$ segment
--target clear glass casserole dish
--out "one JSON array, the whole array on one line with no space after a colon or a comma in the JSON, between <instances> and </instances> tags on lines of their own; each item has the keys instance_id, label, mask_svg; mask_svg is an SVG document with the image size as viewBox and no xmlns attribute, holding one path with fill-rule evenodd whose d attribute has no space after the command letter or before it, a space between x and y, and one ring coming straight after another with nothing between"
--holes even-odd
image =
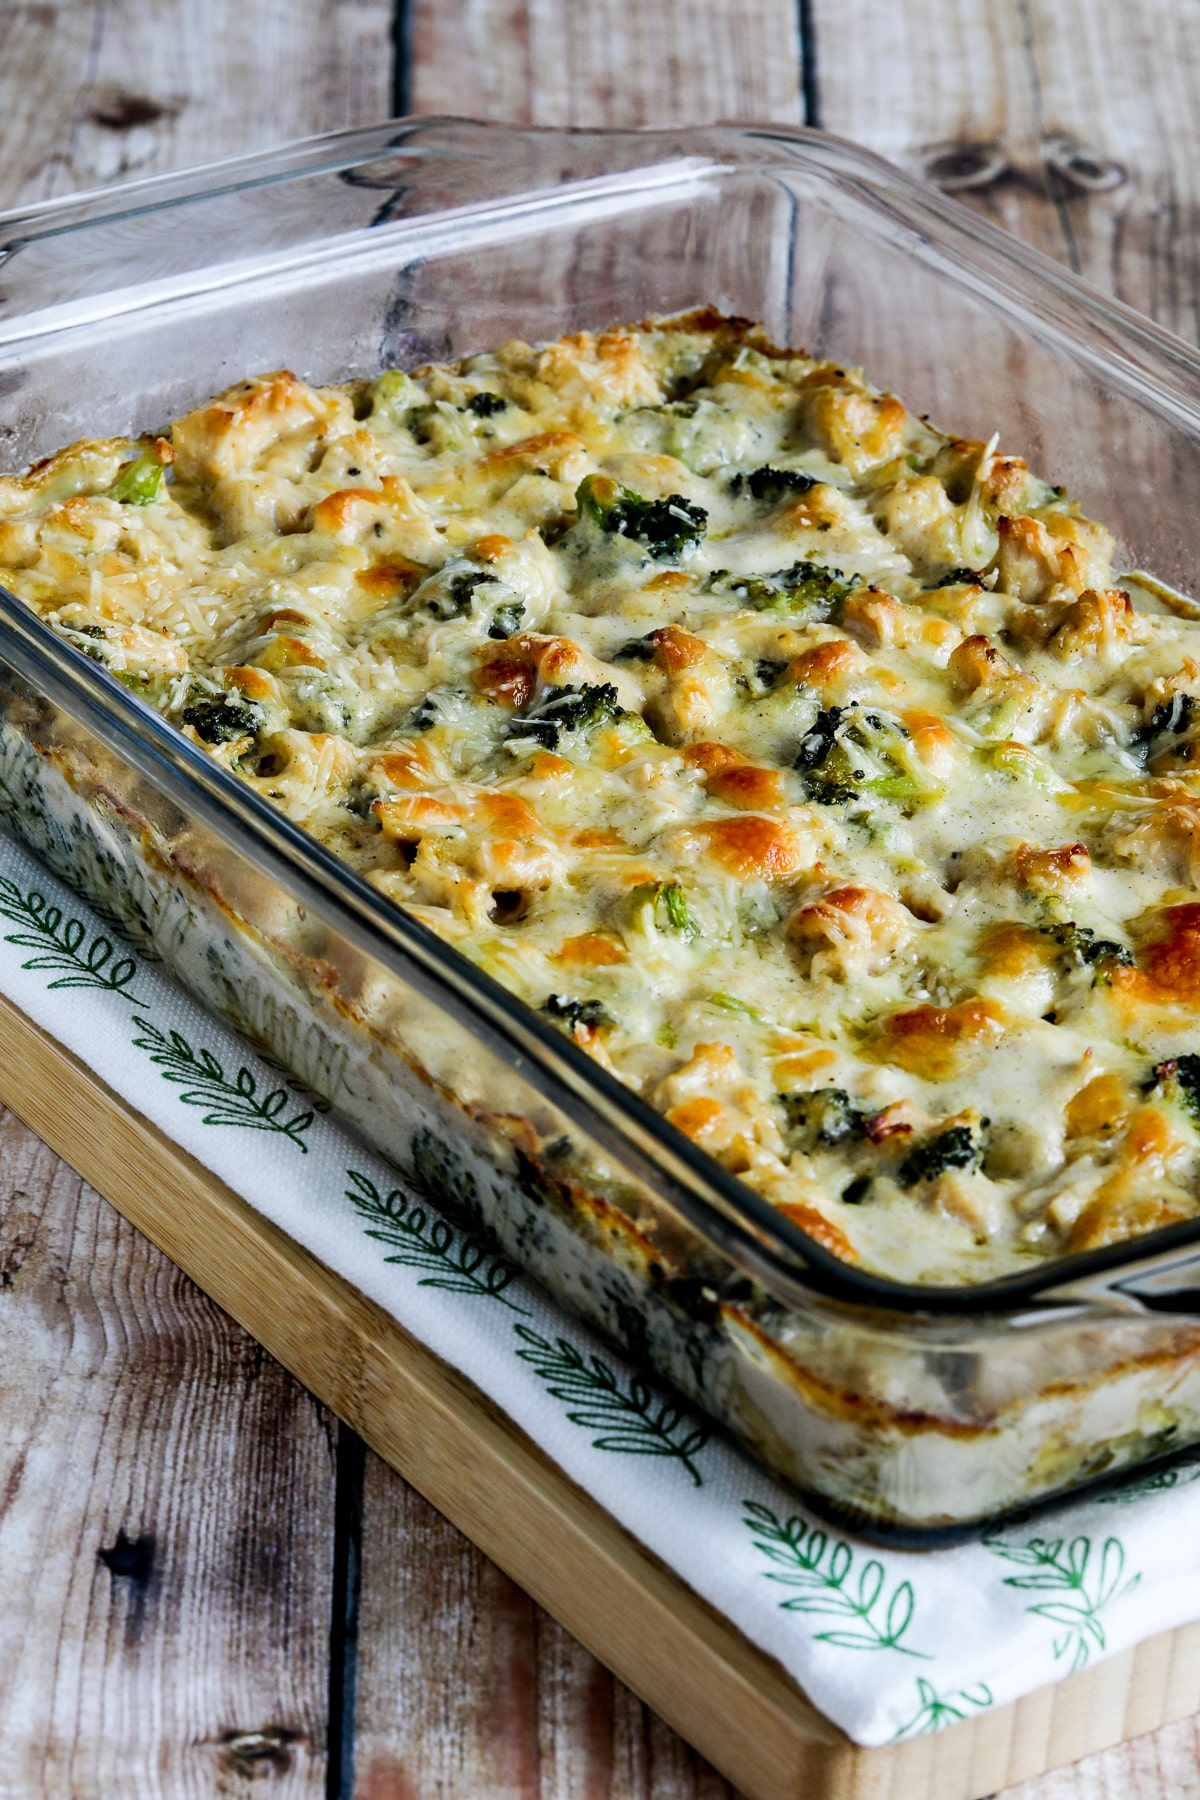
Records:
<instances>
[{"instance_id":1,"label":"clear glass casserole dish","mask_svg":"<svg viewBox=\"0 0 1200 1800\"><path fill-rule=\"evenodd\" d=\"M965 1289L908 1286L846 1267L709 1158L548 1024L399 910L0 590L0 814L57 870L122 917L203 998L293 1069L436 1198L465 1207L554 1293L715 1416L812 1500L864 1525L928 1542L1200 1441L1200 1221ZM776 341L856 363L943 424L986 438L995 430L1117 532L1126 563L1186 588L1190 562L1183 525L1200 497L1200 362L1182 346L868 154L813 133L749 128L622 134L531 132L452 121L417 121L337 137L0 219L0 422L12 470L80 435L148 430L245 374L286 363L318 383L359 375L701 304L762 320Z\"/></svg>"}]
</instances>

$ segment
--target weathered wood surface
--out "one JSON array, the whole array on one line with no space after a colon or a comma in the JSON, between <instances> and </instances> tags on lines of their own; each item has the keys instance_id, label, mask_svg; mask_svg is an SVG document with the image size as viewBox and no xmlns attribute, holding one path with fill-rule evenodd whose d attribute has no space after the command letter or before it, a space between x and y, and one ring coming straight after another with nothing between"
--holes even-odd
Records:
<instances>
[{"instance_id":1,"label":"weathered wood surface","mask_svg":"<svg viewBox=\"0 0 1200 1800\"><path fill-rule=\"evenodd\" d=\"M24 1471L0 1516L0 1794L208 1793L268 1771L290 1792L319 1793L324 1656L333 1502L327 1424L289 1379L15 1124L0 1127L0 1338L4 1388L2 1492L24 1448ZM1110 0L1023 0L1012 8L934 0L899 8L876 0L718 0L650 6L631 0L411 0L408 65L394 72L415 109L599 126L749 116L798 121L804 89L820 123L942 180L1016 232L1194 340L1200 335L1195 68L1200 65L1200 13L1160 0L1125 8ZM381 1463L368 1459L364 1503L356 1791L366 1800L601 1800L728 1800L730 1790ZM13 204L385 115L392 79L393 10L383 0L185 4L62 3L6 7L0 114L0 203ZM1005 1800L1185 1800L1200 1795L1200 1743L1188 1723L1006 1792ZM131 1573L107 1572L96 1553L155 1532L154 1572L137 1600L146 1550L115 1556ZM290 1567L283 1587L231 1579L230 1569L278 1568L285 1543ZM298 1731L283 1760L269 1731Z\"/></svg>"},{"instance_id":2,"label":"weathered wood surface","mask_svg":"<svg viewBox=\"0 0 1200 1800\"><path fill-rule=\"evenodd\" d=\"M262 1790L315 1800L325 1793L336 1420L13 1118L0 1113L0 1795L5 1800L241 1795ZM382 117L389 109L391 11L387 5L191 4L67 0L5 7L0 93L0 205L12 205Z\"/></svg>"},{"instance_id":3,"label":"weathered wood surface","mask_svg":"<svg viewBox=\"0 0 1200 1800\"><path fill-rule=\"evenodd\" d=\"M323 1793L333 1502L332 1417L10 1114L0 1114L0 1156L4 1194L0 1238L0 1795L16 1800L32 1796L244 1794L268 1771L282 1794L314 1797Z\"/></svg>"}]
</instances>

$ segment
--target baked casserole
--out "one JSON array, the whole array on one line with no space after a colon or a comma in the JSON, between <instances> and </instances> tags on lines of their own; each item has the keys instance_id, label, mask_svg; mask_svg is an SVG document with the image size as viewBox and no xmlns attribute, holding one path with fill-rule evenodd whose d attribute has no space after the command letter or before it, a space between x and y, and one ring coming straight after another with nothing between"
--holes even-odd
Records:
<instances>
[{"instance_id":1,"label":"baked casserole","mask_svg":"<svg viewBox=\"0 0 1200 1800\"><path fill-rule=\"evenodd\" d=\"M1198 1206L1200 1059L1192 1051L1200 975L1200 625L1163 589L1114 579L1111 535L1011 453L946 436L852 370L775 348L754 326L701 313L329 388L312 388L285 371L243 382L143 444L89 440L0 485L0 567L12 592L376 885L562 1030L837 1257L909 1281L972 1282L1194 1216Z\"/></svg>"},{"instance_id":2,"label":"baked casserole","mask_svg":"<svg viewBox=\"0 0 1200 1800\"><path fill-rule=\"evenodd\" d=\"M1147 577L1114 576L1111 535L996 443L949 438L852 369L776 348L759 328L706 311L321 389L284 372L247 380L148 438L83 441L0 485L0 579L65 643L100 664L204 753L540 1015L807 1238L835 1268L924 1286L941 1313L892 1317L849 1293L791 1305L729 1262L682 1210L409 979L364 956L24 677L0 671L0 810L42 856L124 918L194 990L306 1079L440 1202L462 1206L561 1298L706 1408L801 1489L859 1517L925 1532L968 1523L1200 1437L1200 1332L1186 1317L1124 1318L1077 1305L983 1325L946 1311L946 1297L1196 1215L1200 884L1193 869L1200 639L1191 604Z\"/></svg>"}]
</instances>

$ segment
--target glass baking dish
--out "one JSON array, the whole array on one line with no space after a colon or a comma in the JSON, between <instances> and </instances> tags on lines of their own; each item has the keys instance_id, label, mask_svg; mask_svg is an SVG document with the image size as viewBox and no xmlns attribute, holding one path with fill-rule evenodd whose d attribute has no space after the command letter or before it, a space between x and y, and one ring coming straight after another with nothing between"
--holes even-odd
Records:
<instances>
[{"instance_id":1,"label":"glass baking dish","mask_svg":"<svg viewBox=\"0 0 1200 1800\"><path fill-rule=\"evenodd\" d=\"M931 1543L1200 1441L1200 1221L967 1289L908 1286L848 1268L701 1152L561 1034L380 895L0 589L0 814L57 871L125 921L199 995L284 1062L442 1203L466 1209L555 1294L723 1423L813 1501L864 1527ZM813 132L743 126L653 133L564 133L435 120L396 123L0 217L0 426L3 464L14 470L78 437L151 430L244 374L285 364L321 383L468 352L706 304L764 321L775 340L856 364L953 431L1000 439L1116 530L1126 565L1189 586L1189 521L1200 503L1200 362L1187 348L871 155Z\"/></svg>"}]
</instances>

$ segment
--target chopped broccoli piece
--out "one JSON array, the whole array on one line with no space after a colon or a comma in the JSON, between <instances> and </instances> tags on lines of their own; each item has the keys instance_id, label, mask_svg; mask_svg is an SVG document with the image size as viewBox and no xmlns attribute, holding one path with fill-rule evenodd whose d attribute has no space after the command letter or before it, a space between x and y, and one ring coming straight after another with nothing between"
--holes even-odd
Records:
<instances>
[{"instance_id":1,"label":"chopped broccoli piece","mask_svg":"<svg viewBox=\"0 0 1200 1800\"><path fill-rule=\"evenodd\" d=\"M491 417L506 409L509 403L505 397L494 392L483 390L471 396L466 402L466 409L479 418Z\"/></svg>"},{"instance_id":2,"label":"chopped broccoli piece","mask_svg":"<svg viewBox=\"0 0 1200 1800\"><path fill-rule=\"evenodd\" d=\"M615 1020L599 1000L584 1000L552 994L547 997L542 1008L550 1017L563 1023L573 1029L577 1024L592 1028L613 1025Z\"/></svg>"},{"instance_id":3,"label":"chopped broccoli piece","mask_svg":"<svg viewBox=\"0 0 1200 1800\"><path fill-rule=\"evenodd\" d=\"M931 583L927 584L927 592L963 584L978 584L982 572L965 567L958 567L950 570Z\"/></svg>"},{"instance_id":4,"label":"chopped broccoli piece","mask_svg":"<svg viewBox=\"0 0 1200 1800\"><path fill-rule=\"evenodd\" d=\"M108 497L123 503L145 507L157 498L166 470L153 449L146 449L134 460L125 465L108 491Z\"/></svg>"},{"instance_id":5,"label":"chopped broccoli piece","mask_svg":"<svg viewBox=\"0 0 1200 1800\"><path fill-rule=\"evenodd\" d=\"M791 494L803 495L819 483L816 478L798 470L782 470L766 464L748 474L735 474L730 482L730 490L736 495L745 489L755 501L777 502Z\"/></svg>"},{"instance_id":6,"label":"chopped broccoli piece","mask_svg":"<svg viewBox=\"0 0 1200 1800\"><path fill-rule=\"evenodd\" d=\"M470 609L477 589L482 586L496 583L499 577L487 571L464 569L445 579L439 574L424 582L413 597L416 607L425 609L436 619L443 622L465 615Z\"/></svg>"},{"instance_id":7,"label":"chopped broccoli piece","mask_svg":"<svg viewBox=\"0 0 1200 1800\"><path fill-rule=\"evenodd\" d=\"M604 476L590 475L579 485L576 496L579 514L606 533L615 533L643 543L655 560L674 560L698 545L705 534L708 516L706 509L687 501L682 495L672 494L661 500L648 500Z\"/></svg>"},{"instance_id":8,"label":"chopped broccoli piece","mask_svg":"<svg viewBox=\"0 0 1200 1800\"><path fill-rule=\"evenodd\" d=\"M520 627L524 617L524 604L520 599L501 603L496 607L489 625L488 636L493 639L506 639L516 634Z\"/></svg>"},{"instance_id":9,"label":"chopped broccoli piece","mask_svg":"<svg viewBox=\"0 0 1200 1800\"><path fill-rule=\"evenodd\" d=\"M1195 1124L1200 1125L1200 1055L1186 1053L1176 1058L1170 1058L1156 1065L1147 1089L1179 1105Z\"/></svg>"},{"instance_id":10,"label":"chopped broccoli piece","mask_svg":"<svg viewBox=\"0 0 1200 1800\"><path fill-rule=\"evenodd\" d=\"M447 402L433 401L419 404L409 409L402 420L417 444L432 445L438 453L452 452L466 448L467 441L464 424L457 410Z\"/></svg>"},{"instance_id":11,"label":"chopped broccoli piece","mask_svg":"<svg viewBox=\"0 0 1200 1800\"><path fill-rule=\"evenodd\" d=\"M261 728L264 721L263 709L255 703L234 698L228 694L217 697L196 701L184 707L181 717L185 723L191 725L201 739L212 745L229 742L243 736L256 734Z\"/></svg>"},{"instance_id":12,"label":"chopped broccoli piece","mask_svg":"<svg viewBox=\"0 0 1200 1800\"><path fill-rule=\"evenodd\" d=\"M934 1180L950 1169L972 1170L978 1167L982 1157L983 1144L968 1125L955 1125L913 1149L898 1169L898 1180L907 1188L921 1182Z\"/></svg>"},{"instance_id":13,"label":"chopped broccoli piece","mask_svg":"<svg viewBox=\"0 0 1200 1800\"><path fill-rule=\"evenodd\" d=\"M829 618L860 582L856 576L847 577L842 571L802 559L787 569L760 575L739 574L724 570L715 570L709 580L710 587L740 599L756 610L789 613L803 609L815 618Z\"/></svg>"},{"instance_id":14,"label":"chopped broccoli piece","mask_svg":"<svg viewBox=\"0 0 1200 1800\"><path fill-rule=\"evenodd\" d=\"M908 812L943 792L939 784L926 772L913 752L909 735L903 726L879 713L863 711L853 702L849 707L822 708L800 744L794 766L803 772L808 797L823 805L841 805L869 796L894 801Z\"/></svg>"},{"instance_id":15,"label":"chopped broccoli piece","mask_svg":"<svg viewBox=\"0 0 1200 1800\"><path fill-rule=\"evenodd\" d=\"M617 689L613 683L568 685L547 688L525 711L514 719L508 735L509 743L532 740L551 750L557 747L561 733L566 730L585 730L607 722L613 723L635 717L620 706Z\"/></svg>"},{"instance_id":16,"label":"chopped broccoli piece","mask_svg":"<svg viewBox=\"0 0 1200 1800\"><path fill-rule=\"evenodd\" d=\"M1177 693L1170 700L1157 706L1149 722L1137 728L1131 735L1131 746L1150 748L1160 736L1181 736L1191 729L1200 714L1200 704L1191 694Z\"/></svg>"},{"instance_id":17,"label":"chopped broccoli piece","mask_svg":"<svg viewBox=\"0 0 1200 1800\"><path fill-rule=\"evenodd\" d=\"M1134 963L1133 955L1128 948L1115 941L1096 938L1094 930L1068 922L1062 925L1046 928L1053 939L1065 952L1070 967L1091 969L1097 983L1110 980L1114 969L1121 966L1132 967Z\"/></svg>"},{"instance_id":18,"label":"chopped broccoli piece","mask_svg":"<svg viewBox=\"0 0 1200 1800\"><path fill-rule=\"evenodd\" d=\"M613 654L613 661L652 661L656 656L658 647L655 633L651 632L640 638L628 641Z\"/></svg>"},{"instance_id":19,"label":"chopped broccoli piece","mask_svg":"<svg viewBox=\"0 0 1200 1800\"><path fill-rule=\"evenodd\" d=\"M633 889L630 895L630 906L635 916L648 906L652 911L655 928L674 931L689 940L698 935L698 928L692 919L682 887L676 879L644 883Z\"/></svg>"},{"instance_id":20,"label":"chopped broccoli piece","mask_svg":"<svg viewBox=\"0 0 1200 1800\"><path fill-rule=\"evenodd\" d=\"M764 1022L762 1012L728 992L718 990L708 993L705 997L706 1003L729 1013L741 1015L760 1023Z\"/></svg>"},{"instance_id":21,"label":"chopped broccoli piece","mask_svg":"<svg viewBox=\"0 0 1200 1800\"><path fill-rule=\"evenodd\" d=\"M409 376L401 370L393 369L384 372L370 384L364 396L365 406L364 417L382 416L394 423L400 423L400 418L397 410L400 403L407 401L412 385Z\"/></svg>"},{"instance_id":22,"label":"chopped broccoli piece","mask_svg":"<svg viewBox=\"0 0 1200 1800\"><path fill-rule=\"evenodd\" d=\"M775 687L789 665L786 660L767 658L760 658L755 662L754 675L755 679L761 688L768 691Z\"/></svg>"},{"instance_id":23,"label":"chopped broccoli piece","mask_svg":"<svg viewBox=\"0 0 1200 1800\"><path fill-rule=\"evenodd\" d=\"M859 1205L866 1197L872 1185L873 1177L869 1174L863 1174L852 1179L838 1197L845 1205Z\"/></svg>"},{"instance_id":24,"label":"chopped broccoli piece","mask_svg":"<svg viewBox=\"0 0 1200 1800\"><path fill-rule=\"evenodd\" d=\"M846 1092L837 1087L801 1093L779 1094L775 1097L783 1108L789 1132L800 1149L810 1152L818 1148L829 1147L855 1140L863 1136L865 1112L857 1107Z\"/></svg>"}]
</instances>

